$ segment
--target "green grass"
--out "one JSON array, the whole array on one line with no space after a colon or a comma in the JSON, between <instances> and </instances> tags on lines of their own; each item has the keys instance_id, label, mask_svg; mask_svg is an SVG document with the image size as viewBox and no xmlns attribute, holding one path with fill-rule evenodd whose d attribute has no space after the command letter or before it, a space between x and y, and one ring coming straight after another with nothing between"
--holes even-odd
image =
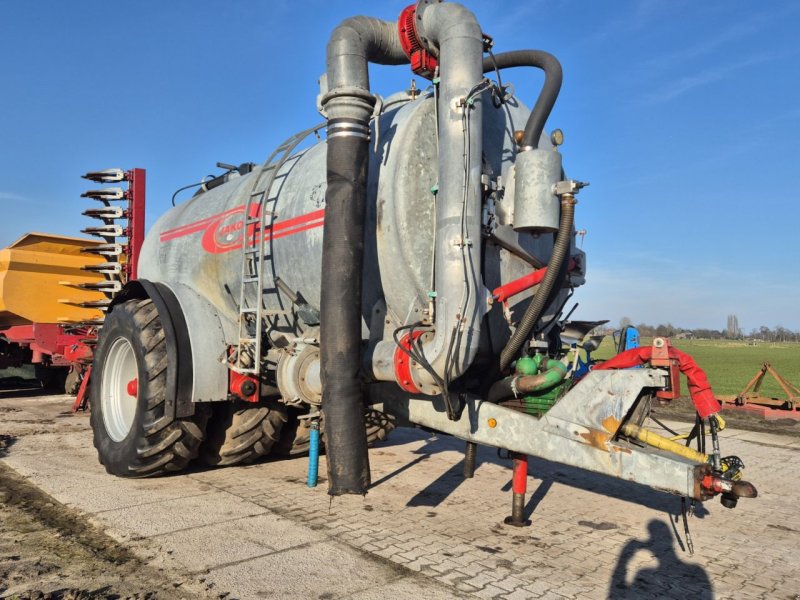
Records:
<instances>
[{"instance_id":1,"label":"green grass","mask_svg":"<svg viewBox=\"0 0 800 600\"><path fill-rule=\"evenodd\" d=\"M800 387L800 343L762 343L752 346L746 342L722 340L672 340L674 346L691 355L706 372L715 394L723 396L738 394L759 370L764 362L768 362L788 381ZM767 396L785 397L784 393L769 373L765 378L760 393ZM593 357L597 358L608 358L614 355L614 345L608 336ZM650 344L652 339L642 338L642 345ZM682 390L685 395L687 390L684 385Z\"/></svg>"}]
</instances>

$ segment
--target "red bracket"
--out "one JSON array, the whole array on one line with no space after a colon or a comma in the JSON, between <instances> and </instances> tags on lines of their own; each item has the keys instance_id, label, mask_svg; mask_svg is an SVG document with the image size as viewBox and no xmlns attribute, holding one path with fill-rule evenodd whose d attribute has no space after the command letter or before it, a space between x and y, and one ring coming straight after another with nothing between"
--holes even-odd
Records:
<instances>
[{"instance_id":1,"label":"red bracket","mask_svg":"<svg viewBox=\"0 0 800 600\"><path fill-rule=\"evenodd\" d=\"M411 359L405 351L411 350L411 341L416 339L423 335L424 331L416 331L410 334L406 334L400 341L400 347L395 348L394 359L395 377L398 384L403 390L412 393L421 393L413 380L411 372Z\"/></svg>"},{"instance_id":2,"label":"red bracket","mask_svg":"<svg viewBox=\"0 0 800 600\"><path fill-rule=\"evenodd\" d=\"M251 376L242 374L229 370L229 392L241 400L252 403L257 403L259 400L259 383L257 379Z\"/></svg>"},{"instance_id":3,"label":"red bracket","mask_svg":"<svg viewBox=\"0 0 800 600\"><path fill-rule=\"evenodd\" d=\"M404 9L401 13L398 19L398 31L400 43L407 57L410 59L412 71L416 74L429 80L433 79L436 68L439 60L424 48L417 32L415 23L416 19L416 4L412 4Z\"/></svg>"},{"instance_id":4,"label":"red bracket","mask_svg":"<svg viewBox=\"0 0 800 600\"><path fill-rule=\"evenodd\" d=\"M72 413L76 412L79 410L86 410L89 400L87 393L92 369L92 365L88 365L84 373L82 381L77 395L72 407Z\"/></svg>"},{"instance_id":5,"label":"red bracket","mask_svg":"<svg viewBox=\"0 0 800 600\"><path fill-rule=\"evenodd\" d=\"M670 401L679 398L681 394L679 361L677 359L670 357L670 345L668 339L658 337L653 339L652 354L650 361L651 365L655 367L667 367L669 371L669 388L657 391L656 397L664 401Z\"/></svg>"},{"instance_id":6,"label":"red bracket","mask_svg":"<svg viewBox=\"0 0 800 600\"><path fill-rule=\"evenodd\" d=\"M125 177L129 184L129 188L126 195L129 204L127 214L129 225L127 232L129 243L127 250L128 262L125 267L128 282L138 277L138 266L139 254L144 241L145 233L145 213L146 197L145 193L146 173L144 169L136 168L126 172Z\"/></svg>"}]
</instances>

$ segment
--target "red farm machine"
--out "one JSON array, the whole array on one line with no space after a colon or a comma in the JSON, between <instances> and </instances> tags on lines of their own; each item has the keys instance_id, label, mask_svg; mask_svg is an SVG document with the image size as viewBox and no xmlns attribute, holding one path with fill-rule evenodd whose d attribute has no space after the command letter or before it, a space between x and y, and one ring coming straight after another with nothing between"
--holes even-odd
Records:
<instances>
[{"instance_id":1,"label":"red farm machine","mask_svg":"<svg viewBox=\"0 0 800 600\"><path fill-rule=\"evenodd\" d=\"M695 361L659 340L654 347L631 350L579 377L574 370L576 345L565 340L563 310L574 289L584 283L586 259L575 242L574 214L583 183L564 175L560 131L543 130L561 87L562 68L554 56L534 49L492 54L493 42L470 11L456 3L420 0L392 22L366 17L347 18L331 34L317 105L325 121L286 140L262 164L244 163L203 184L193 197L160 217L144 239L136 278L126 282L109 302L95 352L91 380L91 420L100 461L112 475L141 477L179 471L198 458L216 466L246 462L273 452L298 453L325 444L330 495L365 494L370 486L368 445L396 426L418 426L464 439L468 473L477 443L510 451L521 476L529 454L703 501L720 494L726 507L757 493L741 476L741 460L721 456L717 432L719 406ZM710 428L710 451L692 450L645 429L652 404L671 395L679 370L687 374L699 421ZM431 83L426 92L415 87L379 99L369 87L368 64L403 65ZM531 110L507 83L509 69L528 67L544 71L544 85ZM521 485L515 485L513 524L522 523Z\"/></svg>"},{"instance_id":2,"label":"red farm machine","mask_svg":"<svg viewBox=\"0 0 800 600\"><path fill-rule=\"evenodd\" d=\"M127 187L108 188L101 194L90 192L83 196L97 201L98 205L87 209L83 214L100 221L99 225L84 229L83 233L99 237L100 241L29 232L7 248L0 250L0 368L33 366L35 377L44 387L63 388L68 393L77 395L75 408L85 407L87 386L98 328L103 324L103 313L123 286L136 277L138 251L144 238L145 172L142 168L128 171L114 169L101 173L89 173L85 177L94 181L123 182Z\"/></svg>"}]
</instances>

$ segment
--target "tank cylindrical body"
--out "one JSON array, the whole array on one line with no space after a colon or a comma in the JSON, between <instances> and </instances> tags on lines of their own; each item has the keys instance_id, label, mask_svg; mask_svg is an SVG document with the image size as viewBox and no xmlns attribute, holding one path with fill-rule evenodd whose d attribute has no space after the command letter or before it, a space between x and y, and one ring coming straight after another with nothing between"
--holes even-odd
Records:
<instances>
[{"instance_id":1,"label":"tank cylindrical body","mask_svg":"<svg viewBox=\"0 0 800 600\"><path fill-rule=\"evenodd\" d=\"M437 171L437 144L435 102L429 94L414 99L391 97L383 114L372 124L365 240L363 300L364 338L370 337L369 327L375 313L386 312L382 331L371 334L382 338L386 329L421 320L430 303L433 281ZM236 323L242 268L242 250L243 236L243 213L253 187L253 172L196 196L161 216L147 236L140 257L140 278L188 285L211 303L223 316ZM326 143L322 141L291 157L277 174L263 206L266 216L264 299L267 326L297 336L306 326L291 315L291 299L271 284L277 275L294 292L299 292L312 307L319 307L321 258L326 186ZM494 226L511 225L513 198L503 198L502 188L517 154L512 132L523 127L530 111L514 100L497 108L487 101L483 116L484 172L488 177L485 205L483 229L487 234ZM483 284L488 290L530 272L530 264L485 239ZM545 262L552 252L552 235L540 236L519 232L519 246ZM497 352L508 337L508 327L498 310L488 314L492 350ZM549 149L549 141L542 135L541 147ZM514 307L514 313L524 307L524 302ZM529 293L514 300L524 301ZM269 179L264 174L260 186Z\"/></svg>"}]
</instances>

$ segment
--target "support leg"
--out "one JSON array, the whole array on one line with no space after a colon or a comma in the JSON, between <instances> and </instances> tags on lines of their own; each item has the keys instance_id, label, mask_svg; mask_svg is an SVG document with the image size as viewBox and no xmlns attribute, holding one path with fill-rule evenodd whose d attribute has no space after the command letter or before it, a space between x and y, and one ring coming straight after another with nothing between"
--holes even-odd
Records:
<instances>
[{"instance_id":1,"label":"support leg","mask_svg":"<svg viewBox=\"0 0 800 600\"><path fill-rule=\"evenodd\" d=\"M513 463L513 472L512 489L513 493L512 510L512 514L504 520L505 524L518 527L531 526L531 521L524 518L525 496L527 490L528 456L523 454L512 453Z\"/></svg>"},{"instance_id":2,"label":"support leg","mask_svg":"<svg viewBox=\"0 0 800 600\"><path fill-rule=\"evenodd\" d=\"M465 478L473 478L476 466L477 444L473 442L466 442L464 460L464 467L463 474Z\"/></svg>"}]
</instances>

